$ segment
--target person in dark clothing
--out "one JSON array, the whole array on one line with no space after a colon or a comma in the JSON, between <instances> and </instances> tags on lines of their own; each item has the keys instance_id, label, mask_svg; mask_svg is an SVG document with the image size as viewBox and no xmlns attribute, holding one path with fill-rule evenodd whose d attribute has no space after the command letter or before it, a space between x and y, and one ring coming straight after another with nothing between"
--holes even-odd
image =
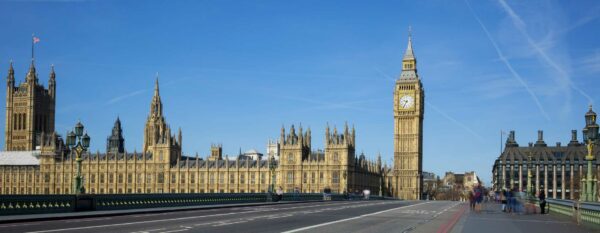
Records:
<instances>
[{"instance_id":1,"label":"person in dark clothing","mask_svg":"<svg viewBox=\"0 0 600 233\"><path fill-rule=\"evenodd\" d=\"M543 191L540 191L540 194L538 195L539 201L539 205L541 210L541 214L545 214L546 200L546 199L545 195Z\"/></svg>"}]
</instances>

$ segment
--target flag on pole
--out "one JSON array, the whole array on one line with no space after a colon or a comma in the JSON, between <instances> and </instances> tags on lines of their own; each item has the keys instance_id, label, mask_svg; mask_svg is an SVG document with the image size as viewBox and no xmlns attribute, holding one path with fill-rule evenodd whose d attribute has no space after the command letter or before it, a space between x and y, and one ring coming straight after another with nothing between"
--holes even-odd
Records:
<instances>
[{"instance_id":1,"label":"flag on pole","mask_svg":"<svg viewBox=\"0 0 600 233\"><path fill-rule=\"evenodd\" d=\"M40 39L39 38L34 36L33 39L33 43L36 44L34 43L39 43L40 41Z\"/></svg>"}]
</instances>

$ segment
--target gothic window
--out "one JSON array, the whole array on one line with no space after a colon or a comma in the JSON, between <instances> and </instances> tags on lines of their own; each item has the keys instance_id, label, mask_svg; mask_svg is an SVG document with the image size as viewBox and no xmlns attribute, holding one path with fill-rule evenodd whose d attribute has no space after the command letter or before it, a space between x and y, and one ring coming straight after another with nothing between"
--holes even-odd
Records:
<instances>
[{"instance_id":1,"label":"gothic window","mask_svg":"<svg viewBox=\"0 0 600 233\"><path fill-rule=\"evenodd\" d=\"M335 184L339 184L339 171L334 171L332 174L332 183Z\"/></svg>"},{"instance_id":2,"label":"gothic window","mask_svg":"<svg viewBox=\"0 0 600 233\"><path fill-rule=\"evenodd\" d=\"M235 175L234 174L230 174L229 181L230 184L234 184L235 182Z\"/></svg>"},{"instance_id":3,"label":"gothic window","mask_svg":"<svg viewBox=\"0 0 600 233\"><path fill-rule=\"evenodd\" d=\"M180 183L184 184L185 182L185 173L181 173L180 176Z\"/></svg>"},{"instance_id":4,"label":"gothic window","mask_svg":"<svg viewBox=\"0 0 600 233\"><path fill-rule=\"evenodd\" d=\"M220 173L219 176L219 182L220 184L224 184L225 183L225 179L224 181L225 178L224 176L225 174L224 173Z\"/></svg>"},{"instance_id":5,"label":"gothic window","mask_svg":"<svg viewBox=\"0 0 600 233\"><path fill-rule=\"evenodd\" d=\"M320 172L319 177L319 183L323 183L324 177L324 176L323 172Z\"/></svg>"},{"instance_id":6,"label":"gothic window","mask_svg":"<svg viewBox=\"0 0 600 233\"><path fill-rule=\"evenodd\" d=\"M132 174L128 174L127 179L127 183L131 184L132 182L133 175Z\"/></svg>"},{"instance_id":7,"label":"gothic window","mask_svg":"<svg viewBox=\"0 0 600 233\"><path fill-rule=\"evenodd\" d=\"M164 161L164 158L163 151L159 151L159 161Z\"/></svg>"},{"instance_id":8,"label":"gothic window","mask_svg":"<svg viewBox=\"0 0 600 233\"><path fill-rule=\"evenodd\" d=\"M215 180L214 173L210 173L209 175L210 179L209 177L209 182L210 184L214 184L215 182Z\"/></svg>"},{"instance_id":9,"label":"gothic window","mask_svg":"<svg viewBox=\"0 0 600 233\"><path fill-rule=\"evenodd\" d=\"M334 152L333 157L333 161L334 163L338 163L339 161L339 156L338 152Z\"/></svg>"},{"instance_id":10,"label":"gothic window","mask_svg":"<svg viewBox=\"0 0 600 233\"><path fill-rule=\"evenodd\" d=\"M292 153L289 153L288 156L288 163L293 163L294 161L294 157Z\"/></svg>"},{"instance_id":11,"label":"gothic window","mask_svg":"<svg viewBox=\"0 0 600 233\"><path fill-rule=\"evenodd\" d=\"M251 178L250 182L251 184L255 184L256 182L255 183L256 177L254 176L256 176L254 172L251 174Z\"/></svg>"},{"instance_id":12,"label":"gothic window","mask_svg":"<svg viewBox=\"0 0 600 233\"><path fill-rule=\"evenodd\" d=\"M313 184L317 183L315 182L316 176L315 172L312 172L311 177L311 183Z\"/></svg>"},{"instance_id":13,"label":"gothic window","mask_svg":"<svg viewBox=\"0 0 600 233\"><path fill-rule=\"evenodd\" d=\"M152 174L147 174L146 181L146 183L150 183L148 184L152 183ZM148 192L150 192L149 190Z\"/></svg>"},{"instance_id":14,"label":"gothic window","mask_svg":"<svg viewBox=\"0 0 600 233\"><path fill-rule=\"evenodd\" d=\"M118 177L118 182L119 184L123 183L123 174L119 174Z\"/></svg>"},{"instance_id":15,"label":"gothic window","mask_svg":"<svg viewBox=\"0 0 600 233\"><path fill-rule=\"evenodd\" d=\"M142 176L141 174L138 174L136 180L136 181L138 184L142 183L142 179L143 181Z\"/></svg>"},{"instance_id":16,"label":"gothic window","mask_svg":"<svg viewBox=\"0 0 600 233\"><path fill-rule=\"evenodd\" d=\"M176 174L171 174L171 183L176 183Z\"/></svg>"},{"instance_id":17,"label":"gothic window","mask_svg":"<svg viewBox=\"0 0 600 233\"><path fill-rule=\"evenodd\" d=\"M266 173L260 173L260 180L261 184L265 184L266 183L265 174Z\"/></svg>"},{"instance_id":18,"label":"gothic window","mask_svg":"<svg viewBox=\"0 0 600 233\"><path fill-rule=\"evenodd\" d=\"M157 178L157 183L161 184L164 183L164 173L160 172L162 173L158 173Z\"/></svg>"},{"instance_id":19,"label":"gothic window","mask_svg":"<svg viewBox=\"0 0 600 233\"><path fill-rule=\"evenodd\" d=\"M190 176L190 181L193 185L194 184L196 179L195 180L196 177L194 173L193 172ZM193 190L192 192L194 192Z\"/></svg>"},{"instance_id":20,"label":"gothic window","mask_svg":"<svg viewBox=\"0 0 600 233\"><path fill-rule=\"evenodd\" d=\"M308 177L306 176L308 176L307 172L304 172L303 175L303 183L306 184L308 179Z\"/></svg>"},{"instance_id":21,"label":"gothic window","mask_svg":"<svg viewBox=\"0 0 600 233\"><path fill-rule=\"evenodd\" d=\"M100 183L105 183L105 178L104 174L101 174L100 177Z\"/></svg>"},{"instance_id":22,"label":"gothic window","mask_svg":"<svg viewBox=\"0 0 600 233\"><path fill-rule=\"evenodd\" d=\"M293 184L294 179L293 172L289 171L287 173L287 183L289 184Z\"/></svg>"},{"instance_id":23,"label":"gothic window","mask_svg":"<svg viewBox=\"0 0 600 233\"><path fill-rule=\"evenodd\" d=\"M91 183L96 183L96 176L97 175L93 174L91 176Z\"/></svg>"},{"instance_id":24,"label":"gothic window","mask_svg":"<svg viewBox=\"0 0 600 233\"><path fill-rule=\"evenodd\" d=\"M241 174L240 177L240 184L245 184L245 174Z\"/></svg>"}]
</instances>

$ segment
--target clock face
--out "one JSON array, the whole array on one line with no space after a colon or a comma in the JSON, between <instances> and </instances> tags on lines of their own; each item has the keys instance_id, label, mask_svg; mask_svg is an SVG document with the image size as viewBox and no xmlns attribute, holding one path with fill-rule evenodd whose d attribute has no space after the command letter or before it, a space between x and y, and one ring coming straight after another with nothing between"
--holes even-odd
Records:
<instances>
[{"instance_id":1,"label":"clock face","mask_svg":"<svg viewBox=\"0 0 600 233\"><path fill-rule=\"evenodd\" d=\"M414 98L413 97L408 95L405 95L401 97L399 103L400 103L400 107L404 109L407 109L413 106L414 102Z\"/></svg>"}]
</instances>

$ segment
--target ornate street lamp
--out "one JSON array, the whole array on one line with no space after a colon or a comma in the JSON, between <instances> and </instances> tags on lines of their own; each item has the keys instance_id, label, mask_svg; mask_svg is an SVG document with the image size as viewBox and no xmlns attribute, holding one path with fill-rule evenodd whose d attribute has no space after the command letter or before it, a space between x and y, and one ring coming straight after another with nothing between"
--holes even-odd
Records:
<instances>
[{"instance_id":1,"label":"ornate street lamp","mask_svg":"<svg viewBox=\"0 0 600 233\"><path fill-rule=\"evenodd\" d=\"M79 121L74 128L74 131L68 132L66 140L66 144L68 148L76 153L77 173L74 178L75 180L73 189L75 194L85 194L85 189L83 183L83 178L81 174L81 165L82 159L81 157L82 153L86 151L89 146L90 141L90 137L85 133L84 135L84 126Z\"/></svg>"},{"instance_id":2,"label":"ornate street lamp","mask_svg":"<svg viewBox=\"0 0 600 233\"><path fill-rule=\"evenodd\" d=\"M532 173L532 147L531 144L528 151L528 155L527 178L527 194L528 198L533 198L535 194L534 189L533 191L533 186L531 182L533 176Z\"/></svg>"},{"instance_id":3,"label":"ornate street lamp","mask_svg":"<svg viewBox=\"0 0 600 233\"><path fill-rule=\"evenodd\" d=\"M584 133L584 140L587 145L587 156L584 158L587 162L587 173L586 177L582 179L582 194L579 201L588 202L597 202L597 179L593 175L592 169L593 169L592 165L594 158L593 150L597 139L598 139L599 127L596 123L596 113L592 111L592 107L590 104L589 111L585 114L586 126L583 131Z\"/></svg>"},{"instance_id":4,"label":"ornate street lamp","mask_svg":"<svg viewBox=\"0 0 600 233\"><path fill-rule=\"evenodd\" d=\"M269 191L271 194L275 192L275 171L274 156L270 156L269 159L269 169L271 177L271 183L269 187Z\"/></svg>"}]
</instances>

